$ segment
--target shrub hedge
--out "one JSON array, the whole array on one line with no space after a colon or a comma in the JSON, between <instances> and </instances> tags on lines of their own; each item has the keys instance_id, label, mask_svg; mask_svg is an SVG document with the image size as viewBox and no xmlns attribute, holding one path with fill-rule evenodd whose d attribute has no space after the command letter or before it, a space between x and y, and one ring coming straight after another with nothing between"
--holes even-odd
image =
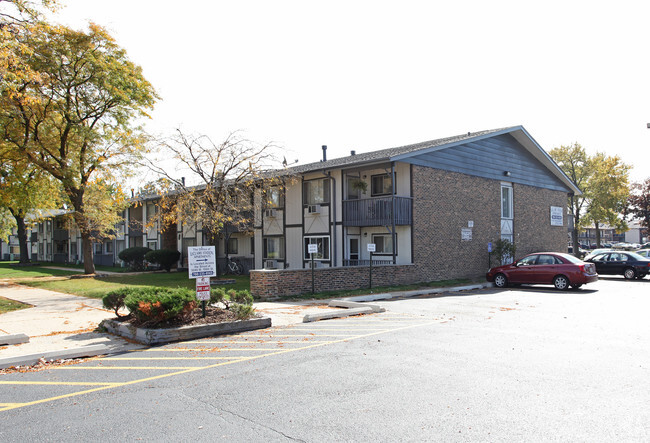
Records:
<instances>
[{"instance_id":1,"label":"shrub hedge","mask_svg":"<svg viewBox=\"0 0 650 443\"><path fill-rule=\"evenodd\" d=\"M145 254L144 259L148 262L156 264L169 273L173 265L177 263L179 259L181 254L179 251L172 249L161 249L157 250L151 250Z\"/></svg>"},{"instance_id":2,"label":"shrub hedge","mask_svg":"<svg viewBox=\"0 0 650 443\"><path fill-rule=\"evenodd\" d=\"M133 270L138 271L144 270L144 265L145 255L152 249L145 247L130 247L132 248L127 248L121 251L118 255L119 258L126 263L129 268Z\"/></svg>"}]
</instances>

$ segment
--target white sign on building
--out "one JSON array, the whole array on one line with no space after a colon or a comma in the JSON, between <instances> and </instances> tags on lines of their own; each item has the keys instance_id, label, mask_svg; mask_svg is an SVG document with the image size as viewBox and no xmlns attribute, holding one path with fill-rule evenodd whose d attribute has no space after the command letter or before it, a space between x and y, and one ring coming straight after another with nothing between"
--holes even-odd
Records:
<instances>
[{"instance_id":1,"label":"white sign on building","mask_svg":"<svg viewBox=\"0 0 650 443\"><path fill-rule=\"evenodd\" d=\"M216 254L214 246L198 246L196 247L188 247L188 262L189 278L208 277L212 277L216 276Z\"/></svg>"},{"instance_id":2,"label":"white sign on building","mask_svg":"<svg viewBox=\"0 0 650 443\"><path fill-rule=\"evenodd\" d=\"M563 219L564 208L562 207L551 206L550 209L551 225L554 226L564 226Z\"/></svg>"}]
</instances>

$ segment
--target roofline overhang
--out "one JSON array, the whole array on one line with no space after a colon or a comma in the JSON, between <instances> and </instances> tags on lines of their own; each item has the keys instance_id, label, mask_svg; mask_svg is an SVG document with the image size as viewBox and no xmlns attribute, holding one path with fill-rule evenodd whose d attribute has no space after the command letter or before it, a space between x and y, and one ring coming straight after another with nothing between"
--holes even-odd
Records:
<instances>
[{"instance_id":1,"label":"roofline overhang","mask_svg":"<svg viewBox=\"0 0 650 443\"><path fill-rule=\"evenodd\" d=\"M429 153L462 145L472 142L491 138L499 135L508 134L512 135L527 151L541 163L575 195L582 195L582 191L578 188L550 156L525 129L523 126L519 125L482 135L442 145L416 151L391 157L390 161L400 161L425 153Z\"/></svg>"}]
</instances>

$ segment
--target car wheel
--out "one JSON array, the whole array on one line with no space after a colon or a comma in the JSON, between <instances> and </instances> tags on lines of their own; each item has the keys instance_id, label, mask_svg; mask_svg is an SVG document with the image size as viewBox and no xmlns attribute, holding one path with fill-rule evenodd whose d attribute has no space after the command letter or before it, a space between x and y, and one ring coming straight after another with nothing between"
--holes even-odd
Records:
<instances>
[{"instance_id":1,"label":"car wheel","mask_svg":"<svg viewBox=\"0 0 650 443\"><path fill-rule=\"evenodd\" d=\"M505 288L507 285L507 279L505 275L500 273L494 277L494 283L496 287L501 288Z\"/></svg>"},{"instance_id":2,"label":"car wheel","mask_svg":"<svg viewBox=\"0 0 650 443\"><path fill-rule=\"evenodd\" d=\"M559 275L554 278L553 283L556 289L563 290L565 290L569 288L569 281L567 277L563 275Z\"/></svg>"},{"instance_id":3,"label":"car wheel","mask_svg":"<svg viewBox=\"0 0 650 443\"><path fill-rule=\"evenodd\" d=\"M636 276L636 271L632 268L626 268L623 273L624 277L627 279L631 280L635 278Z\"/></svg>"},{"instance_id":4,"label":"car wheel","mask_svg":"<svg viewBox=\"0 0 650 443\"><path fill-rule=\"evenodd\" d=\"M581 284L572 284L571 287L576 290L577 290L583 285Z\"/></svg>"}]
</instances>

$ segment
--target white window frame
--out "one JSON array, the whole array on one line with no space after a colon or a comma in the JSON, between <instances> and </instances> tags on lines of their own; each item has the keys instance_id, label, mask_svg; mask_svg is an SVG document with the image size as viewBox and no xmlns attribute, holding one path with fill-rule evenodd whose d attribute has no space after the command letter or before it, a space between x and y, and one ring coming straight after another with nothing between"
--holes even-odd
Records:
<instances>
[{"instance_id":1,"label":"white window frame","mask_svg":"<svg viewBox=\"0 0 650 443\"><path fill-rule=\"evenodd\" d=\"M320 179L308 180L303 181L303 205L307 205L326 204L330 203L330 185L329 178L318 178Z\"/></svg>"},{"instance_id":2,"label":"white window frame","mask_svg":"<svg viewBox=\"0 0 650 443\"><path fill-rule=\"evenodd\" d=\"M267 201L266 208L283 208L285 204L284 199L284 195L282 187L278 186L270 187L266 192Z\"/></svg>"},{"instance_id":3,"label":"white window frame","mask_svg":"<svg viewBox=\"0 0 650 443\"><path fill-rule=\"evenodd\" d=\"M318 252L313 254L313 258L316 261L330 261L331 253L331 248L330 235L324 236L305 236L303 241L304 245L304 260L312 260L312 255L308 251L308 244L318 244Z\"/></svg>"},{"instance_id":4,"label":"white window frame","mask_svg":"<svg viewBox=\"0 0 650 443\"><path fill-rule=\"evenodd\" d=\"M371 197L380 196L384 196L391 195L391 191L394 189L395 195L397 191L396 186L393 185L393 181L395 177L391 177L391 173L382 174L372 175L370 183L371 189ZM378 192L376 192L375 187L375 180L378 180L381 179L381 190ZM387 189L386 179L390 182L390 187Z\"/></svg>"},{"instance_id":5,"label":"white window frame","mask_svg":"<svg viewBox=\"0 0 650 443\"><path fill-rule=\"evenodd\" d=\"M373 243L376 245L376 250L372 255L393 255L393 249L397 255L397 250L396 246L397 242L397 234L395 234L395 244L391 250L389 251L384 250L386 243L386 238L392 243L393 238L391 234L377 233L379 234L372 234L371 238ZM381 243L381 250L376 238L381 238L383 239Z\"/></svg>"},{"instance_id":6,"label":"white window frame","mask_svg":"<svg viewBox=\"0 0 650 443\"><path fill-rule=\"evenodd\" d=\"M236 237L230 237L226 243L226 248L228 255L237 255L239 254L238 249L239 249L238 244L238 238Z\"/></svg>"},{"instance_id":7,"label":"white window frame","mask_svg":"<svg viewBox=\"0 0 650 443\"><path fill-rule=\"evenodd\" d=\"M263 238L263 251L262 255L264 260L284 260L284 244L285 238L282 236L269 236ZM271 256L269 253L269 243L277 241L277 245L273 246L275 250L277 247L277 251L273 251Z\"/></svg>"},{"instance_id":8,"label":"white window frame","mask_svg":"<svg viewBox=\"0 0 650 443\"><path fill-rule=\"evenodd\" d=\"M501 183L501 219L507 219L511 220L514 218L513 203L513 188L511 184L507 183ZM507 193L503 192L507 190Z\"/></svg>"},{"instance_id":9,"label":"white window frame","mask_svg":"<svg viewBox=\"0 0 650 443\"><path fill-rule=\"evenodd\" d=\"M158 241L156 240L147 240L147 247L152 250L157 250L158 248Z\"/></svg>"}]
</instances>

